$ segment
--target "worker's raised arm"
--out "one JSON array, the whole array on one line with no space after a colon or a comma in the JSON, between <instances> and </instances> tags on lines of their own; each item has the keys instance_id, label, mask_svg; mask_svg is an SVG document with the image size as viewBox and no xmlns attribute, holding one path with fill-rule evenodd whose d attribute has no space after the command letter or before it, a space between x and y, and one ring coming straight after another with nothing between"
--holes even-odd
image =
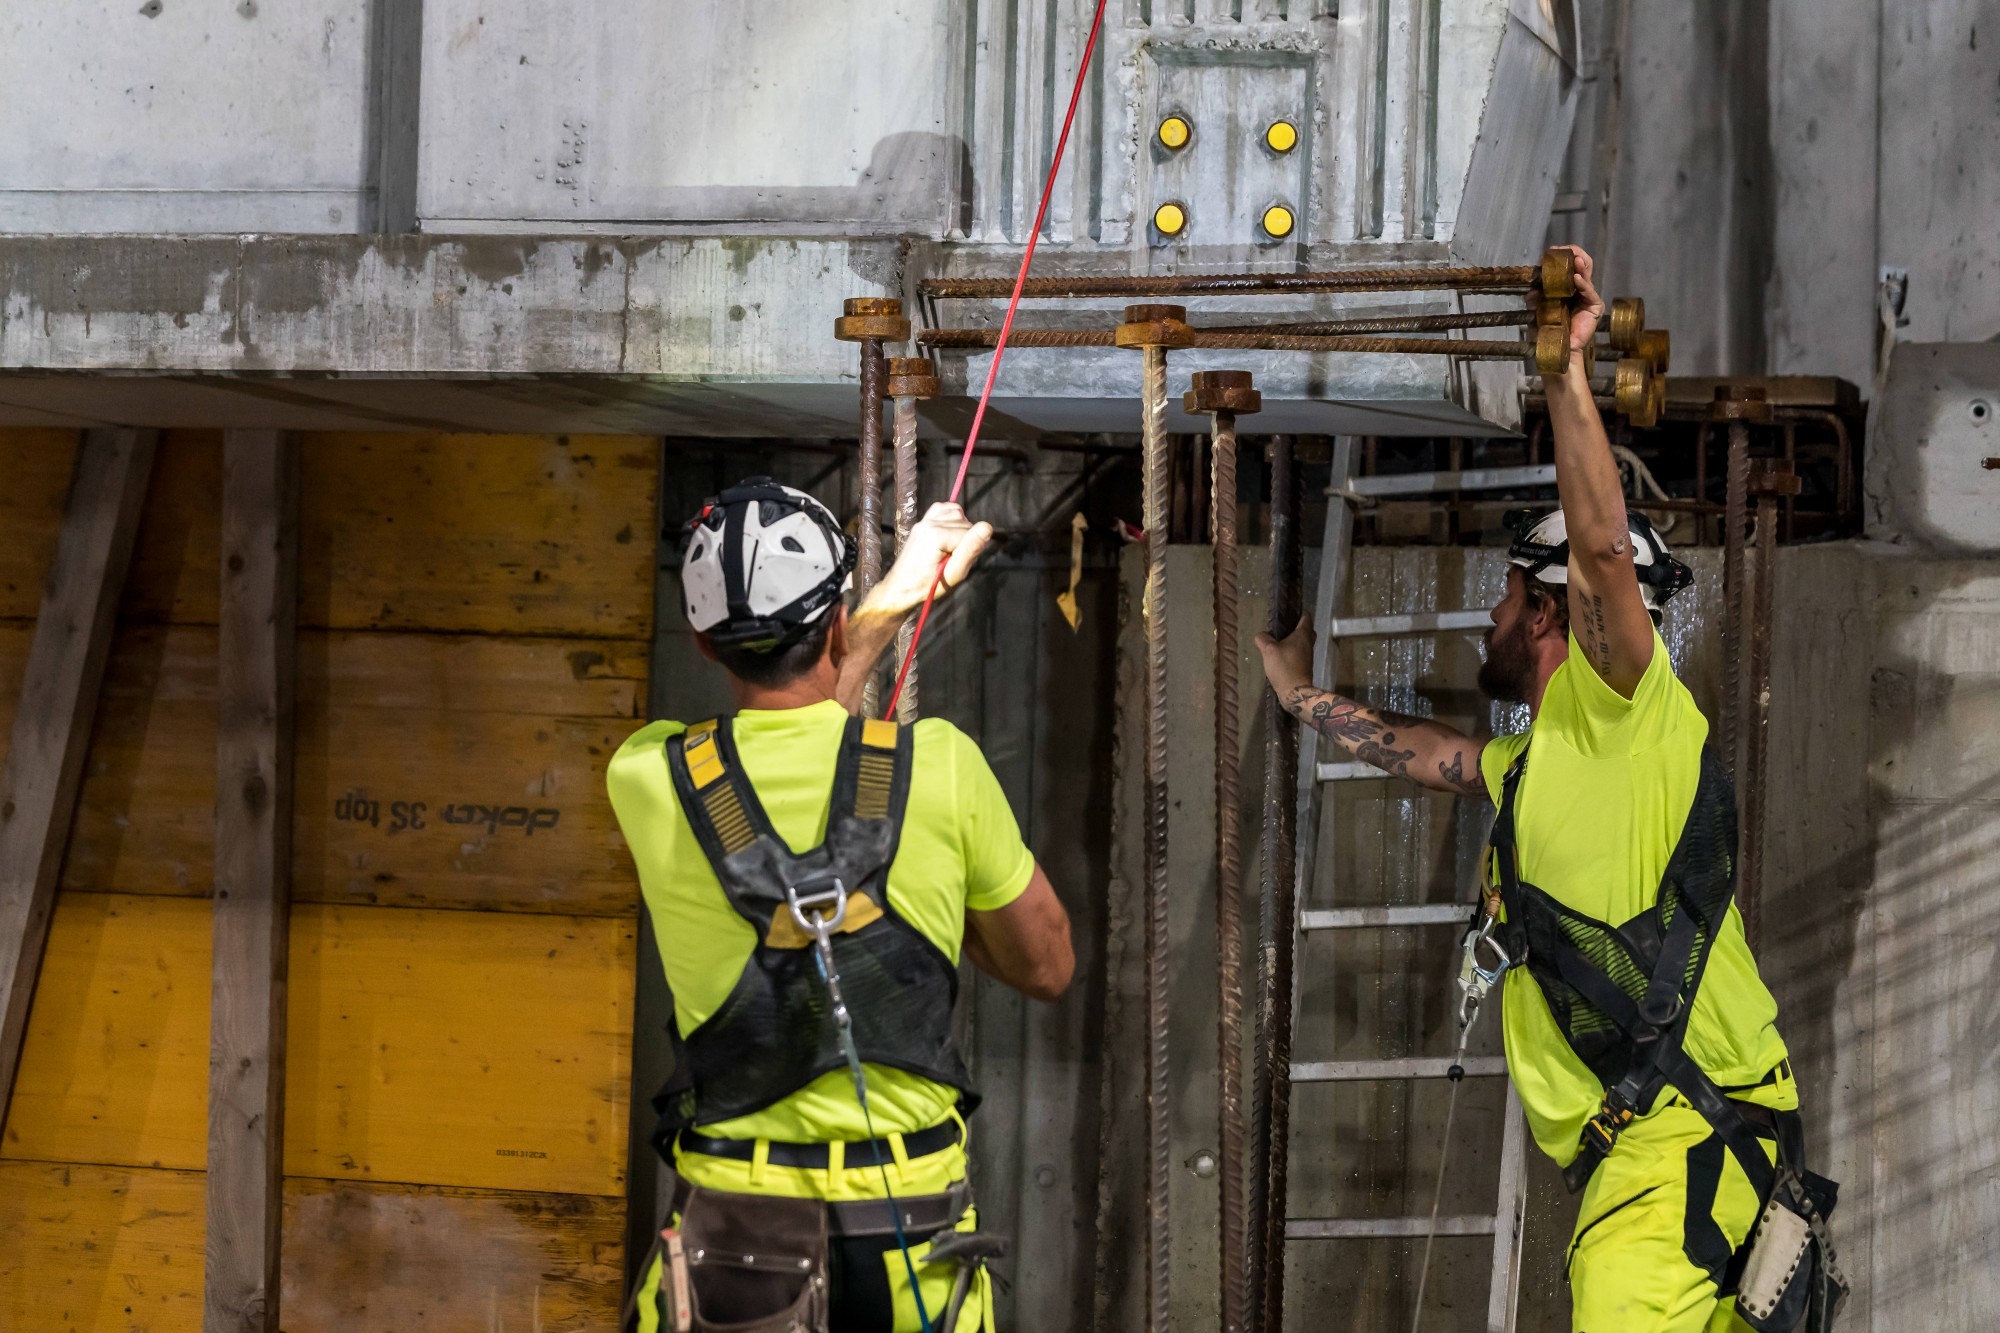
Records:
<instances>
[{"instance_id":1,"label":"worker's raised arm","mask_svg":"<svg viewBox=\"0 0 2000 1333\"><path fill-rule=\"evenodd\" d=\"M839 663L835 697L851 714L859 712L865 683L909 614L922 604L943 562L940 599L969 575L971 568L993 539L993 529L987 522L971 523L957 503L934 503L910 532L891 567L847 620L845 654Z\"/></svg>"},{"instance_id":2,"label":"worker's raised arm","mask_svg":"<svg viewBox=\"0 0 2000 1333\"><path fill-rule=\"evenodd\" d=\"M1075 966L1068 914L1038 862L1028 887L1003 908L966 911L965 953L981 971L1034 999L1049 1001L1059 998L1069 985Z\"/></svg>"},{"instance_id":3,"label":"worker's raised arm","mask_svg":"<svg viewBox=\"0 0 2000 1333\"><path fill-rule=\"evenodd\" d=\"M1282 705L1299 720L1348 749L1362 761L1430 789L1479 800L1490 800L1478 763L1485 744L1436 721L1380 710L1313 685L1310 676L1315 631L1307 614L1283 641L1261 633L1256 639L1270 683Z\"/></svg>"},{"instance_id":4,"label":"worker's raised arm","mask_svg":"<svg viewBox=\"0 0 2000 1333\"><path fill-rule=\"evenodd\" d=\"M1557 483L1569 542L1568 591L1571 629L1591 668L1620 695L1631 698L1652 659L1655 631L1639 586L1622 483L1584 367L1583 350L1592 339L1606 307L1593 282L1593 260L1574 245L1576 287L1581 298L1570 323L1571 354L1564 374L1546 376L1544 381L1555 448Z\"/></svg>"}]
</instances>

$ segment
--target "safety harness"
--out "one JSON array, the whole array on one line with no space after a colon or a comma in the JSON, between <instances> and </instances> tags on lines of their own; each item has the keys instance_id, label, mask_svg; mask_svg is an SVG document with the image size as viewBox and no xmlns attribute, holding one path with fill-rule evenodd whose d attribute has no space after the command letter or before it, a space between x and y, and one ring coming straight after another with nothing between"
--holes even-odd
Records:
<instances>
[{"instance_id":1,"label":"safety harness","mask_svg":"<svg viewBox=\"0 0 2000 1333\"><path fill-rule=\"evenodd\" d=\"M1600 1108L1585 1125L1576 1156L1563 1172L1570 1191L1581 1190L1635 1118L1645 1115L1669 1086L1703 1117L1736 1160L1766 1206L1756 1231L1716 1275L1721 1290L1738 1292L1739 1312L1757 1330L1826 1329L1845 1289L1825 1225L1838 1193L1835 1183L1805 1170L1803 1136L1796 1112L1774 1112L1733 1099L1685 1051L1686 1030L1704 970L1734 892L1737 830L1733 785L1714 752L1704 747L1695 798L1652 908L1617 926L1579 913L1520 877L1513 816L1528 757L1526 746L1507 772L1489 846L1492 890L1467 942L1471 959L1475 940L1498 940L1501 967L1526 965L1570 1048L1605 1086ZM1766 1273L1777 1250L1789 1250L1791 1266ZM1761 1143L1775 1138L1775 1164Z\"/></svg>"}]
</instances>

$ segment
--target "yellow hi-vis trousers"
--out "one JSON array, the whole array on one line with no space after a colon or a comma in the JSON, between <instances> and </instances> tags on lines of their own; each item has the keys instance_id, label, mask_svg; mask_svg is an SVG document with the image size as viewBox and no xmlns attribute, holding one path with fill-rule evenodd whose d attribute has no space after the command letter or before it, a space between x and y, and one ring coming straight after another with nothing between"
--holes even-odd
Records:
<instances>
[{"instance_id":1,"label":"yellow hi-vis trousers","mask_svg":"<svg viewBox=\"0 0 2000 1333\"><path fill-rule=\"evenodd\" d=\"M1735 1316L1734 1299L1719 1294L1718 1283L1734 1251L1744 1243L1762 1205L1742 1168L1702 1116L1670 1091L1660 1108L1629 1126L1589 1181L1568 1258L1574 1333L1748 1333L1747 1325Z\"/></svg>"}]
</instances>

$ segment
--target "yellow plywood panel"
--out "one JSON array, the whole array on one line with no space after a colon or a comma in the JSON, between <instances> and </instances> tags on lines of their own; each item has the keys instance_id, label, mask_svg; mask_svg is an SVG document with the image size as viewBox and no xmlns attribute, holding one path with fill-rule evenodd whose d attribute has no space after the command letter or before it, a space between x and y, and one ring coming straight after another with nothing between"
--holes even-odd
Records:
<instances>
[{"instance_id":1,"label":"yellow plywood panel","mask_svg":"<svg viewBox=\"0 0 2000 1333\"><path fill-rule=\"evenodd\" d=\"M613 640L512 639L364 632L302 635L300 651L294 893L295 899L623 915L636 910L636 880L602 787L607 759L638 722L647 659L642 646ZM215 636L206 626L125 629L114 647L63 882L76 890L207 894L212 876Z\"/></svg>"},{"instance_id":2,"label":"yellow plywood panel","mask_svg":"<svg viewBox=\"0 0 2000 1333\"><path fill-rule=\"evenodd\" d=\"M211 944L207 900L62 893L52 922L0 1154L6 1158L201 1169L205 1164Z\"/></svg>"},{"instance_id":3,"label":"yellow plywood panel","mask_svg":"<svg viewBox=\"0 0 2000 1333\"><path fill-rule=\"evenodd\" d=\"M300 1175L573 1193L619 1194L624 1186L635 937L632 922L608 919L314 906L297 909L292 937L287 1114L287 1172Z\"/></svg>"},{"instance_id":4,"label":"yellow plywood panel","mask_svg":"<svg viewBox=\"0 0 2000 1333\"><path fill-rule=\"evenodd\" d=\"M0 430L0 556L0 618L32 618L37 615L67 493L78 432L67 430L12 428Z\"/></svg>"},{"instance_id":5,"label":"yellow plywood panel","mask_svg":"<svg viewBox=\"0 0 2000 1333\"><path fill-rule=\"evenodd\" d=\"M488 1188L614 1195L623 1191L634 956L633 926L614 919L300 905L293 914L286 1111L287 1169L291 1174ZM199 1169L204 1164L210 970L209 905L194 899L67 893L60 897L0 1157Z\"/></svg>"},{"instance_id":6,"label":"yellow plywood panel","mask_svg":"<svg viewBox=\"0 0 2000 1333\"><path fill-rule=\"evenodd\" d=\"M562 1195L529 1195L292 1179L285 1186L281 1318L287 1333L348 1333L352 1330L434 1329L443 1330L541 1329L546 1333L575 1333L614 1328L621 1302L623 1200ZM0 1161L0 1330L198 1333L202 1324L204 1176L198 1172Z\"/></svg>"},{"instance_id":7,"label":"yellow plywood panel","mask_svg":"<svg viewBox=\"0 0 2000 1333\"><path fill-rule=\"evenodd\" d=\"M0 1161L0 1328L28 1333L201 1333L204 1253L204 1174L197 1172Z\"/></svg>"},{"instance_id":8,"label":"yellow plywood panel","mask_svg":"<svg viewBox=\"0 0 2000 1333\"><path fill-rule=\"evenodd\" d=\"M308 434L301 438L300 625L315 627L425 629L464 632L644 639L651 637L656 443L643 437ZM216 619L220 432L169 432L162 440L123 609L129 618L208 624Z\"/></svg>"},{"instance_id":9,"label":"yellow plywood panel","mask_svg":"<svg viewBox=\"0 0 2000 1333\"><path fill-rule=\"evenodd\" d=\"M286 1333L351 1333L355 1330L540 1330L544 1333L593 1333L615 1329L622 1302L623 1199L568 1195L503 1194L295 1179L287 1182L281 1315Z\"/></svg>"}]
</instances>

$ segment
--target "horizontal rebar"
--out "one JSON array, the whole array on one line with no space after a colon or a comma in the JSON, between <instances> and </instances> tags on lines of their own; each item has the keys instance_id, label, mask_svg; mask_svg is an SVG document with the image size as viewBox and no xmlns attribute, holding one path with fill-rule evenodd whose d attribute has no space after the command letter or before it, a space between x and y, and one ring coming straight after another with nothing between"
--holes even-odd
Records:
<instances>
[{"instance_id":1,"label":"horizontal rebar","mask_svg":"<svg viewBox=\"0 0 2000 1333\"><path fill-rule=\"evenodd\" d=\"M1177 345L1199 349L1450 356L1471 359L1518 359L1534 355L1535 345L1531 342L1383 336L1305 335L1265 331L1253 333L1204 328L1191 330L1191 340ZM1027 348L1080 348L1116 346L1114 330L1015 330L1009 334L1009 346ZM966 349L992 348L998 342L998 328L943 328L919 331L917 341L926 347Z\"/></svg>"},{"instance_id":2,"label":"horizontal rebar","mask_svg":"<svg viewBox=\"0 0 2000 1333\"><path fill-rule=\"evenodd\" d=\"M1535 313L1524 309L1519 310L1464 312L1409 316L1363 318L1340 320L1208 326L1207 331L1235 333L1276 333L1311 336L1407 333L1493 327L1520 327L1535 323Z\"/></svg>"},{"instance_id":3,"label":"horizontal rebar","mask_svg":"<svg viewBox=\"0 0 2000 1333\"><path fill-rule=\"evenodd\" d=\"M1295 293L1423 290L1522 291L1538 283L1540 270L1535 264L1513 266L1361 269L1331 272L1174 274L1170 275L1088 275L1029 278L1020 288L1023 299L1051 298L1138 297L1276 292ZM928 278L918 283L922 295L943 299L1005 299L1014 289L1012 278Z\"/></svg>"}]
</instances>

